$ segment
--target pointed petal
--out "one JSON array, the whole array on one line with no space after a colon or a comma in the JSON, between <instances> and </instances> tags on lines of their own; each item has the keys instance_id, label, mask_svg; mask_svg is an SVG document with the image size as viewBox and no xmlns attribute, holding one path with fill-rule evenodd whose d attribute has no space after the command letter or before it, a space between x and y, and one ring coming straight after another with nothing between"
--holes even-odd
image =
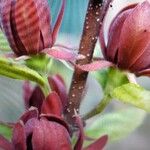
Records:
<instances>
[{"instance_id":1,"label":"pointed petal","mask_svg":"<svg viewBox=\"0 0 150 150\"><path fill-rule=\"evenodd\" d=\"M32 93L32 94L29 100L29 105L30 107L33 106L39 109L37 110L40 112L41 112L41 108L43 101L45 98L44 94L43 93L43 92L39 86L36 86Z\"/></svg>"},{"instance_id":2,"label":"pointed petal","mask_svg":"<svg viewBox=\"0 0 150 150\"><path fill-rule=\"evenodd\" d=\"M14 22L13 27L15 27L19 37L27 52L27 54L33 54L37 53L39 49L40 35L39 19L37 11L38 11L35 4L34 0L27 0L29 1L23 0L17 0L17 3L16 1L15 6L13 12L13 17L15 21Z\"/></svg>"},{"instance_id":3,"label":"pointed petal","mask_svg":"<svg viewBox=\"0 0 150 150\"><path fill-rule=\"evenodd\" d=\"M18 53L18 48L16 46L13 36L11 28L10 17L11 9L11 5L14 0L1 0L0 3L0 19L2 30L5 34L8 40L11 47L14 51L17 55Z\"/></svg>"},{"instance_id":4,"label":"pointed petal","mask_svg":"<svg viewBox=\"0 0 150 150\"><path fill-rule=\"evenodd\" d=\"M44 47L41 49L47 48L52 46L52 38L51 34L52 36L51 25L51 21L50 10L49 5L47 0L34 0L36 7L38 11L37 11L39 18L39 24L42 38L44 43L43 44Z\"/></svg>"},{"instance_id":5,"label":"pointed petal","mask_svg":"<svg viewBox=\"0 0 150 150\"><path fill-rule=\"evenodd\" d=\"M42 149L49 150L71 150L71 147L70 140L68 132L65 127L64 127L56 122L51 122L44 119L41 119L40 121L35 127L33 131L32 140L33 150L44 150Z\"/></svg>"},{"instance_id":6,"label":"pointed petal","mask_svg":"<svg viewBox=\"0 0 150 150\"><path fill-rule=\"evenodd\" d=\"M73 51L68 50L64 49L56 49L52 48L54 49L49 48L48 49L44 49L44 52L52 57L54 57L56 59L60 59L68 61L72 61L76 60L77 56L77 54Z\"/></svg>"},{"instance_id":7,"label":"pointed petal","mask_svg":"<svg viewBox=\"0 0 150 150\"><path fill-rule=\"evenodd\" d=\"M81 150L83 145L84 139L85 139L83 127L83 123L80 117L79 116L75 116L76 123L79 129L79 134L78 139L75 145L74 150Z\"/></svg>"},{"instance_id":8,"label":"pointed petal","mask_svg":"<svg viewBox=\"0 0 150 150\"><path fill-rule=\"evenodd\" d=\"M29 81L25 81L23 84L23 96L25 107L27 110L29 107L29 99L32 93L32 89Z\"/></svg>"},{"instance_id":9,"label":"pointed petal","mask_svg":"<svg viewBox=\"0 0 150 150\"><path fill-rule=\"evenodd\" d=\"M6 139L4 137L0 135L0 149L5 150L12 150L13 148L12 149L12 144Z\"/></svg>"},{"instance_id":10,"label":"pointed petal","mask_svg":"<svg viewBox=\"0 0 150 150\"><path fill-rule=\"evenodd\" d=\"M37 123L38 125L39 121L38 118L31 118L26 122L25 127L25 132L27 137L31 135L33 132L33 130Z\"/></svg>"},{"instance_id":11,"label":"pointed petal","mask_svg":"<svg viewBox=\"0 0 150 150\"><path fill-rule=\"evenodd\" d=\"M62 21L64 13L65 6L66 0L62 0L62 4L61 9L59 13L55 24L54 27L52 35L52 42L53 44L51 45L54 45L56 41L57 35L59 31Z\"/></svg>"},{"instance_id":12,"label":"pointed petal","mask_svg":"<svg viewBox=\"0 0 150 150\"><path fill-rule=\"evenodd\" d=\"M60 75L55 75L50 77L49 76L48 80L52 90L56 92L59 96L61 100L63 107L64 109L67 103L67 91L66 86L64 81Z\"/></svg>"},{"instance_id":13,"label":"pointed petal","mask_svg":"<svg viewBox=\"0 0 150 150\"><path fill-rule=\"evenodd\" d=\"M127 69L134 64L135 61L144 53L145 49L145 48L149 42L150 36L149 31L150 33L150 21L147 19L150 18L150 3L147 1L146 1L141 4L137 5L130 14L125 21L123 26L122 29L120 37L120 41L119 45L120 45L118 53L118 60L119 66L123 68L123 69ZM129 61L126 61L127 60Z\"/></svg>"},{"instance_id":14,"label":"pointed petal","mask_svg":"<svg viewBox=\"0 0 150 150\"><path fill-rule=\"evenodd\" d=\"M37 108L32 107L28 110L30 111L25 112L20 118L21 121L23 121L24 125L29 119L34 118L38 118L38 112Z\"/></svg>"},{"instance_id":15,"label":"pointed petal","mask_svg":"<svg viewBox=\"0 0 150 150\"><path fill-rule=\"evenodd\" d=\"M106 53L107 60L109 60L113 62L117 63L117 52L119 48L119 39L123 24L124 24L124 22L128 16L129 14L129 12L130 14L132 10L127 10L123 12L116 17L113 21L110 26L108 37L108 41Z\"/></svg>"},{"instance_id":16,"label":"pointed petal","mask_svg":"<svg viewBox=\"0 0 150 150\"><path fill-rule=\"evenodd\" d=\"M100 137L100 138L86 148L83 150L102 150L106 144L108 140L108 136L107 135Z\"/></svg>"},{"instance_id":17,"label":"pointed petal","mask_svg":"<svg viewBox=\"0 0 150 150\"><path fill-rule=\"evenodd\" d=\"M20 122L16 124L14 128L13 133L12 142L15 150L26 150L26 137L24 127L23 122Z\"/></svg>"},{"instance_id":18,"label":"pointed petal","mask_svg":"<svg viewBox=\"0 0 150 150\"><path fill-rule=\"evenodd\" d=\"M47 119L48 121L57 122L57 123L62 125L63 126L67 129L68 133L70 133L70 130L68 125L62 117L54 114L42 114L41 113L40 118Z\"/></svg>"},{"instance_id":19,"label":"pointed petal","mask_svg":"<svg viewBox=\"0 0 150 150\"><path fill-rule=\"evenodd\" d=\"M137 76L146 76L150 77L150 68L143 70L136 73Z\"/></svg>"},{"instance_id":20,"label":"pointed petal","mask_svg":"<svg viewBox=\"0 0 150 150\"><path fill-rule=\"evenodd\" d=\"M138 72L144 70L145 70L150 67L150 60L149 62L150 58L150 40L149 43L148 42L147 47L145 47L143 54L139 56L139 58L130 66L129 70L133 71L134 72ZM150 32L149 33L150 35Z\"/></svg>"},{"instance_id":21,"label":"pointed petal","mask_svg":"<svg viewBox=\"0 0 150 150\"><path fill-rule=\"evenodd\" d=\"M62 115L62 104L60 99L57 93L55 92L51 92L46 99L46 100L43 101L41 112L44 114L54 114L60 116Z\"/></svg>"},{"instance_id":22,"label":"pointed petal","mask_svg":"<svg viewBox=\"0 0 150 150\"><path fill-rule=\"evenodd\" d=\"M103 60L99 60L101 61L96 61L89 64L83 65L77 65L77 67L84 71L88 71L86 72L92 71L96 71L107 67L111 67L115 65L110 62Z\"/></svg>"}]
</instances>

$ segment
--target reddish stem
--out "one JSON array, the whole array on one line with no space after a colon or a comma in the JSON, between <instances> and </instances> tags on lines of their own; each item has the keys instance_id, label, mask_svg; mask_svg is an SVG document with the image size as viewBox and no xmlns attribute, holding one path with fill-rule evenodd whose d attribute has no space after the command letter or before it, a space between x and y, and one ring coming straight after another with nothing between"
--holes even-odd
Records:
<instances>
[{"instance_id":1,"label":"reddish stem","mask_svg":"<svg viewBox=\"0 0 150 150\"><path fill-rule=\"evenodd\" d=\"M83 32L81 41L80 43L79 54L81 54L85 56L85 58L80 60L77 60L76 64L78 64L83 65L91 62L92 60L94 49L99 35L100 29L102 25L103 20L109 6L112 0L106 0L103 4L103 8L102 5L102 0L89 0L86 17L85 19ZM66 112L66 118L69 124L70 123L73 127L74 123L73 117L75 111L78 112L84 90L88 75L88 72L83 71L78 68L75 68L69 94L68 98L68 102Z\"/></svg>"}]
</instances>

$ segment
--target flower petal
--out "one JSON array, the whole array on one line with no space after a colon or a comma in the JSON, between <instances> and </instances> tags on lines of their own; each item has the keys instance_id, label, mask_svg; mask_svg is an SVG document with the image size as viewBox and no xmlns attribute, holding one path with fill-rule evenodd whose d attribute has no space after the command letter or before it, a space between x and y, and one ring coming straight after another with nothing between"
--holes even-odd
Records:
<instances>
[{"instance_id":1,"label":"flower petal","mask_svg":"<svg viewBox=\"0 0 150 150\"><path fill-rule=\"evenodd\" d=\"M77 125L79 129L79 134L78 139L75 145L74 150L81 150L83 145L84 139L85 139L83 127L83 123L80 117L79 116L75 116L75 118Z\"/></svg>"},{"instance_id":2,"label":"flower petal","mask_svg":"<svg viewBox=\"0 0 150 150\"><path fill-rule=\"evenodd\" d=\"M21 121L23 121L24 125L29 119L34 118L38 118L38 112L37 108L32 107L28 110L30 111L25 112L20 118Z\"/></svg>"},{"instance_id":3,"label":"flower petal","mask_svg":"<svg viewBox=\"0 0 150 150\"><path fill-rule=\"evenodd\" d=\"M36 118L31 118L26 122L25 127L25 132L27 137L31 135L33 132L33 130L36 125L37 123L38 125L39 120Z\"/></svg>"},{"instance_id":4,"label":"flower petal","mask_svg":"<svg viewBox=\"0 0 150 150\"><path fill-rule=\"evenodd\" d=\"M118 15L113 21L110 26L108 37L108 41L106 53L107 59L107 60L117 63L114 61L118 61L116 60L115 60L117 56L117 52L119 47L119 39L122 28L123 25L125 20L129 14L129 12L130 14L132 10L128 9L130 10L127 10L121 13L121 14L119 13Z\"/></svg>"},{"instance_id":5,"label":"flower petal","mask_svg":"<svg viewBox=\"0 0 150 150\"><path fill-rule=\"evenodd\" d=\"M61 116L56 115L52 114L41 114L40 117L48 120L49 121L56 122L60 124L66 128L69 134L70 132L70 130L68 125Z\"/></svg>"},{"instance_id":6,"label":"flower petal","mask_svg":"<svg viewBox=\"0 0 150 150\"><path fill-rule=\"evenodd\" d=\"M52 38L51 34L52 36L51 25L51 21L50 10L49 5L47 0L34 0L36 7L38 11L37 11L39 18L39 24L42 38L41 41L43 38L43 45L44 47L40 49L42 49L47 48L52 46Z\"/></svg>"},{"instance_id":7,"label":"flower petal","mask_svg":"<svg viewBox=\"0 0 150 150\"><path fill-rule=\"evenodd\" d=\"M55 24L54 27L52 35L52 41L53 45L52 43L53 46L55 44L57 35L59 31L62 21L65 7L66 0L62 0L62 4L61 9L59 13Z\"/></svg>"},{"instance_id":8,"label":"flower petal","mask_svg":"<svg viewBox=\"0 0 150 150\"><path fill-rule=\"evenodd\" d=\"M51 122L44 119L41 119L39 123L35 126L34 131L33 129L32 142L33 150L44 150L42 149L49 150L71 150L71 145L69 136L68 132L65 127L64 127L56 122Z\"/></svg>"},{"instance_id":9,"label":"flower petal","mask_svg":"<svg viewBox=\"0 0 150 150\"><path fill-rule=\"evenodd\" d=\"M54 57L56 59L60 59L68 61L72 61L76 60L77 56L77 55L74 51L63 49L57 49L51 48L53 49L49 48L47 49L45 49L44 52L52 57Z\"/></svg>"},{"instance_id":10,"label":"flower petal","mask_svg":"<svg viewBox=\"0 0 150 150\"><path fill-rule=\"evenodd\" d=\"M105 135L101 137L93 143L83 150L102 150L106 144L108 140L108 137L109 136Z\"/></svg>"},{"instance_id":11,"label":"flower petal","mask_svg":"<svg viewBox=\"0 0 150 150\"><path fill-rule=\"evenodd\" d=\"M150 68L148 69L147 69L140 71L136 73L137 76L141 76L144 75L145 76L149 76L150 78Z\"/></svg>"},{"instance_id":12,"label":"flower petal","mask_svg":"<svg viewBox=\"0 0 150 150\"><path fill-rule=\"evenodd\" d=\"M43 101L41 112L44 114L54 114L60 116L62 115L62 104L60 99L57 93L55 92L51 92L46 99L46 100Z\"/></svg>"},{"instance_id":13,"label":"flower petal","mask_svg":"<svg viewBox=\"0 0 150 150\"><path fill-rule=\"evenodd\" d=\"M130 66L129 70L130 70L136 73L136 72L140 72L140 71L148 69L150 66L150 60L149 62L150 58L150 40L149 43L148 42L147 47L145 47L143 54L139 56L139 58ZM150 32L149 33L150 35Z\"/></svg>"},{"instance_id":14,"label":"flower petal","mask_svg":"<svg viewBox=\"0 0 150 150\"><path fill-rule=\"evenodd\" d=\"M12 150L13 148L12 149L12 144L6 139L4 137L0 135L0 149L5 150Z\"/></svg>"},{"instance_id":15,"label":"flower petal","mask_svg":"<svg viewBox=\"0 0 150 150\"><path fill-rule=\"evenodd\" d=\"M67 103L67 91L65 83L63 79L60 75L53 75L55 76L50 76L48 79L50 85L52 90L56 92L59 96L61 100L63 107L64 109Z\"/></svg>"},{"instance_id":16,"label":"flower petal","mask_svg":"<svg viewBox=\"0 0 150 150\"><path fill-rule=\"evenodd\" d=\"M28 103L29 107L33 106L39 109L38 110L40 113L41 111L41 109L43 101L45 98L44 94L43 93L43 92L39 86L36 86L32 93L32 94L29 100L29 105Z\"/></svg>"},{"instance_id":17,"label":"flower petal","mask_svg":"<svg viewBox=\"0 0 150 150\"><path fill-rule=\"evenodd\" d=\"M13 136L12 140L13 146L15 150L26 150L26 137L24 127L23 122L20 122L16 123L16 124L13 131Z\"/></svg>"},{"instance_id":18,"label":"flower petal","mask_svg":"<svg viewBox=\"0 0 150 150\"><path fill-rule=\"evenodd\" d=\"M124 68L122 69L127 69L134 64L134 63L144 52L146 47L149 42L150 36L149 31L150 33L150 22L148 18L150 18L150 5L149 1L146 1L141 4L137 5L127 18L125 21L123 26L122 29L120 37L120 41L119 45L120 45L118 53L118 59L119 67Z\"/></svg>"},{"instance_id":19,"label":"flower petal","mask_svg":"<svg viewBox=\"0 0 150 150\"><path fill-rule=\"evenodd\" d=\"M87 72L91 71L95 71L108 67L114 66L112 63L104 60L99 60L101 61L97 61L84 65L76 65L77 67L84 71L88 71Z\"/></svg>"},{"instance_id":20,"label":"flower petal","mask_svg":"<svg viewBox=\"0 0 150 150\"><path fill-rule=\"evenodd\" d=\"M23 96L25 107L27 110L29 107L29 100L32 93L32 91L31 86L29 81L25 81L23 84Z\"/></svg>"},{"instance_id":21,"label":"flower petal","mask_svg":"<svg viewBox=\"0 0 150 150\"><path fill-rule=\"evenodd\" d=\"M1 0L0 3L0 19L2 31L4 32L8 40L11 47L15 52L17 54L18 54L18 50L15 43L12 32L11 27L10 19L11 5L14 0Z\"/></svg>"},{"instance_id":22,"label":"flower petal","mask_svg":"<svg viewBox=\"0 0 150 150\"><path fill-rule=\"evenodd\" d=\"M14 7L13 12L13 16L14 22L12 27L17 31L19 38L21 41L26 50L27 54L32 54L37 53L39 49L40 39L40 34L39 19L37 11L38 11L35 4L34 0L27 0L29 1L23 0L17 0Z\"/></svg>"}]
</instances>

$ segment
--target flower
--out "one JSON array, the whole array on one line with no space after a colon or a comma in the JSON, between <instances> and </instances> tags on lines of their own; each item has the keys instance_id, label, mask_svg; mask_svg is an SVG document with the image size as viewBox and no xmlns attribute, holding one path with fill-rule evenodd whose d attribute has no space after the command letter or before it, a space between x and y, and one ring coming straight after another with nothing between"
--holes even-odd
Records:
<instances>
[{"instance_id":1,"label":"flower","mask_svg":"<svg viewBox=\"0 0 150 150\"><path fill-rule=\"evenodd\" d=\"M125 8L115 17L110 26L108 34L108 42L106 47L105 48L104 40L104 36L101 31L100 38L100 39L105 59L111 62L116 65L119 69L127 70L137 75L150 75L150 20L147 18L150 18L150 2L147 0L140 4L137 4L131 5Z\"/></svg>"},{"instance_id":2,"label":"flower","mask_svg":"<svg viewBox=\"0 0 150 150\"><path fill-rule=\"evenodd\" d=\"M51 18L49 6L47 0L27 0L29 1L23 0L1 0L0 3L0 25L2 30L5 34L7 38L12 49L17 56L36 54L42 51L47 48L51 48L54 45L56 38L58 32L60 27L63 15L64 10L65 0L63 0L62 7L59 14L55 25L53 29L52 30L51 23Z\"/></svg>"},{"instance_id":3,"label":"flower","mask_svg":"<svg viewBox=\"0 0 150 150\"><path fill-rule=\"evenodd\" d=\"M31 107L30 109L21 116L19 120L13 127L13 131L12 138L11 142L6 139L2 136L0 136L0 148L4 149L5 150L53 150L83 150L102 150L106 144L108 139L108 138L107 134L101 137L97 140L85 148L83 148L82 149L85 138L83 131L83 125L81 120L79 116L75 116L76 121L77 125L79 128L79 132L75 146L74 145L73 149L70 141L71 138L69 133L70 133L68 126L62 117L60 117L56 115L51 114L47 115L43 114L39 115L37 108Z\"/></svg>"},{"instance_id":4,"label":"flower","mask_svg":"<svg viewBox=\"0 0 150 150\"><path fill-rule=\"evenodd\" d=\"M4 137L0 137L0 147L6 150L45 150L71 150L71 145L69 131L67 124L65 123L63 119L55 115L40 115L38 114L38 110L36 108L32 108L23 115L20 119L15 125L13 131L12 141L11 142L7 141Z\"/></svg>"},{"instance_id":5,"label":"flower","mask_svg":"<svg viewBox=\"0 0 150 150\"><path fill-rule=\"evenodd\" d=\"M39 112L46 113L51 112L56 106L56 111L58 111L57 107L62 108L60 111L64 111L65 107L66 107L67 99L67 91L65 83L63 79L60 75L56 74L57 75L49 76L48 78L49 84L53 92L51 92L46 99L43 93L43 92L39 86L36 86L32 91L32 89L28 81L25 82L23 86L23 96L25 107L27 110L32 106L37 107Z\"/></svg>"}]
</instances>

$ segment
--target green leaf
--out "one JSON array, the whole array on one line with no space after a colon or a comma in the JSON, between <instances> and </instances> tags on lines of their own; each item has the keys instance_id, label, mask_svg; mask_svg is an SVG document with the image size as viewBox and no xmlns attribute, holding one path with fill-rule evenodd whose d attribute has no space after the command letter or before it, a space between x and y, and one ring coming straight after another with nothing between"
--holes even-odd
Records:
<instances>
[{"instance_id":1,"label":"green leaf","mask_svg":"<svg viewBox=\"0 0 150 150\"><path fill-rule=\"evenodd\" d=\"M5 36L1 30L0 31L0 50L5 51L10 51L11 49L7 40Z\"/></svg>"},{"instance_id":2,"label":"green leaf","mask_svg":"<svg viewBox=\"0 0 150 150\"><path fill-rule=\"evenodd\" d=\"M35 71L27 67L22 64L20 64L12 60L3 58L0 58L0 75L1 75L15 79L24 80L29 80L37 83L43 87L44 85L45 87L45 82L44 78Z\"/></svg>"},{"instance_id":3,"label":"green leaf","mask_svg":"<svg viewBox=\"0 0 150 150\"><path fill-rule=\"evenodd\" d=\"M95 74L97 79L101 85L103 89L104 93L104 95L102 99L98 105L90 112L84 116L84 119L87 119L102 112L107 106L111 101L112 99L111 93L115 88L120 86L129 82L127 76L122 72L117 69L113 68L109 68L108 70L105 70L101 72L99 72L96 74Z\"/></svg>"},{"instance_id":4,"label":"green leaf","mask_svg":"<svg viewBox=\"0 0 150 150\"><path fill-rule=\"evenodd\" d=\"M114 68L110 68L108 73L107 80L104 91L105 91L105 94L110 94L111 91L117 87L118 87L129 82L125 74L119 70Z\"/></svg>"},{"instance_id":5,"label":"green leaf","mask_svg":"<svg viewBox=\"0 0 150 150\"><path fill-rule=\"evenodd\" d=\"M129 108L116 112L114 112L98 116L96 119L94 117L94 122L92 119L87 122L87 127L85 128L85 132L87 136L91 137L96 139L103 135L107 134L109 137L109 141L113 141L118 140L124 137L125 137L132 132L138 127L142 124L143 120L145 117L146 113L144 111L137 109L133 108Z\"/></svg>"},{"instance_id":6,"label":"green leaf","mask_svg":"<svg viewBox=\"0 0 150 150\"><path fill-rule=\"evenodd\" d=\"M98 72L94 74L96 78L101 85L106 95L110 93L110 91L111 91L117 87L118 87L129 82L126 75L124 73L117 69L113 68L109 68L108 70L103 70Z\"/></svg>"},{"instance_id":7,"label":"green leaf","mask_svg":"<svg viewBox=\"0 0 150 150\"><path fill-rule=\"evenodd\" d=\"M92 73L95 77L102 87L102 89L105 89L107 81L108 75L109 70L107 69L103 69L105 70L101 70L97 72L94 72Z\"/></svg>"},{"instance_id":8,"label":"green leaf","mask_svg":"<svg viewBox=\"0 0 150 150\"><path fill-rule=\"evenodd\" d=\"M125 103L131 104L148 112L150 112L150 91L148 91L136 84L131 83L127 83L129 84L126 84L115 89L114 90L111 95L112 97L121 101Z\"/></svg>"},{"instance_id":9,"label":"green leaf","mask_svg":"<svg viewBox=\"0 0 150 150\"><path fill-rule=\"evenodd\" d=\"M6 139L10 140L12 136L12 127L9 126L2 123L0 123L0 135L4 136Z\"/></svg>"}]
</instances>

